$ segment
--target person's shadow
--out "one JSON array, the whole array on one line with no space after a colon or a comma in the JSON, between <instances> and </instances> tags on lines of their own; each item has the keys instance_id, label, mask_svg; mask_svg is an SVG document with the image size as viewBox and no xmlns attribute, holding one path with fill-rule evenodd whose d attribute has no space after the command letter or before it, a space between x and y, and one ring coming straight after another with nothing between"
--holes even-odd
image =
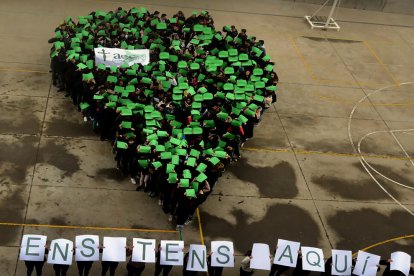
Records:
<instances>
[{"instance_id":1,"label":"person's shadow","mask_svg":"<svg viewBox=\"0 0 414 276\"><path fill-rule=\"evenodd\" d=\"M252 243L265 243L269 244L271 248L275 247L278 238L298 241L309 246L318 246L320 240L322 236L318 224L310 214L304 209L296 205L290 204L280 203L272 205L267 209L266 213L262 219L256 221L252 215L243 211L244 208L250 208L246 202L239 206L243 209L233 209L231 214L235 219L237 223L233 224L221 216L217 216L204 212L201 213L202 225L205 234L212 240L217 240L225 238L233 241L235 247L241 252L251 249ZM252 218L253 222L249 222Z\"/></svg>"},{"instance_id":2,"label":"person's shadow","mask_svg":"<svg viewBox=\"0 0 414 276\"><path fill-rule=\"evenodd\" d=\"M279 198L293 198L298 195L297 180L295 172L292 165L286 161L282 161L272 167L268 166L262 167L256 167L249 164L247 159L243 157L240 161L228 167L228 171L241 180L255 184L257 186L262 197Z\"/></svg>"}]
</instances>

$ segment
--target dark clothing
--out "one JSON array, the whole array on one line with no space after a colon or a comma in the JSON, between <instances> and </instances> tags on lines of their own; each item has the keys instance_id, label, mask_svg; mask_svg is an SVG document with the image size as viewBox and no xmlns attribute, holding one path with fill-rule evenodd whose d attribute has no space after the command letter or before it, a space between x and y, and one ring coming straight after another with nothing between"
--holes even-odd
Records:
<instances>
[{"instance_id":1,"label":"dark clothing","mask_svg":"<svg viewBox=\"0 0 414 276\"><path fill-rule=\"evenodd\" d=\"M207 258L208 274L210 276L221 276L223 272L224 267L212 267L211 264L211 256L210 254Z\"/></svg>"},{"instance_id":2,"label":"dark clothing","mask_svg":"<svg viewBox=\"0 0 414 276\"><path fill-rule=\"evenodd\" d=\"M27 270L27 276L31 276L33 271L36 270L36 274L37 276L41 276L42 274L42 270L45 262L43 261L25 261L25 263Z\"/></svg>"},{"instance_id":3,"label":"dark clothing","mask_svg":"<svg viewBox=\"0 0 414 276\"><path fill-rule=\"evenodd\" d=\"M250 272L244 271L241 267L240 269L240 274L238 275L243 276L250 276L254 274L254 271Z\"/></svg>"},{"instance_id":4,"label":"dark clothing","mask_svg":"<svg viewBox=\"0 0 414 276\"><path fill-rule=\"evenodd\" d=\"M195 276L197 275L197 271L191 271L187 270L187 266L189 257L189 253L187 252L184 257L183 270L183 276Z\"/></svg>"},{"instance_id":5,"label":"dark clothing","mask_svg":"<svg viewBox=\"0 0 414 276\"><path fill-rule=\"evenodd\" d=\"M168 276L173 267L174 266L168 265L161 265L160 262L160 253L158 250L156 253L156 258L155 269L154 276L158 276L162 271L162 275L164 276Z\"/></svg>"},{"instance_id":6,"label":"dark clothing","mask_svg":"<svg viewBox=\"0 0 414 276\"><path fill-rule=\"evenodd\" d=\"M209 267L208 270L209 276L222 276L224 267Z\"/></svg>"},{"instance_id":7,"label":"dark clothing","mask_svg":"<svg viewBox=\"0 0 414 276\"><path fill-rule=\"evenodd\" d=\"M89 274L89 272L93 264L93 261L77 261L78 270L79 274L79 276L88 276Z\"/></svg>"},{"instance_id":8,"label":"dark clothing","mask_svg":"<svg viewBox=\"0 0 414 276\"><path fill-rule=\"evenodd\" d=\"M127 264L127 266L128 276L140 276L144 270L145 268L145 263L135 262L129 261Z\"/></svg>"},{"instance_id":9,"label":"dark clothing","mask_svg":"<svg viewBox=\"0 0 414 276\"><path fill-rule=\"evenodd\" d=\"M154 276L158 276L162 271L162 275L164 276L168 276L173 267L174 266L169 266L156 264L155 267L155 269Z\"/></svg>"},{"instance_id":10,"label":"dark clothing","mask_svg":"<svg viewBox=\"0 0 414 276\"><path fill-rule=\"evenodd\" d=\"M272 264L270 274L269 272L269 276L278 276L282 275L285 271L289 270L289 267L284 266L275 264Z\"/></svg>"},{"instance_id":11,"label":"dark clothing","mask_svg":"<svg viewBox=\"0 0 414 276\"><path fill-rule=\"evenodd\" d=\"M402 271L394 270L390 270L390 262L387 261L389 260L381 260L380 263L380 265L384 265L387 267L384 270L382 275L385 276L404 276L404 273L400 272ZM410 273L411 275L411 270Z\"/></svg>"},{"instance_id":12,"label":"dark clothing","mask_svg":"<svg viewBox=\"0 0 414 276\"><path fill-rule=\"evenodd\" d=\"M52 83L66 92L66 96L70 96L86 122L91 118L93 130L101 135L100 140L110 140L118 169L130 176L133 183L141 175L139 190L144 186L150 197L158 196L164 212L176 216L178 225L182 225L192 218L194 212L207 198L211 191L201 193L202 185L192 180L201 173L195 168L203 162L204 170L212 191L218 177L228 164L240 158L240 147L246 140L253 137L254 128L260 120L260 114L276 100L275 88L279 78L273 70L273 64L265 54L263 44L248 36L244 29L239 33L235 27L225 27L222 32L216 32L213 20L208 13L186 17L181 13L174 15L180 21L172 22L164 16L146 12L138 19L134 11L119 9L106 15L104 21L99 14L91 13L86 22L75 22L68 19L56 29L56 36L48 41L53 44L51 52ZM150 58L153 62L147 66L136 64L126 67L106 68L93 63L94 49L98 45L111 48L126 48L151 49ZM244 55L249 62L231 65L235 69L233 74L225 73L227 64L218 65L217 72L211 72L204 61L210 54L214 55L234 48L236 55ZM169 181L166 167L171 157L160 158L161 153L167 153L176 147L187 150L187 154L179 154L174 170L180 183L185 169L190 171L189 184L184 181L179 185L173 180ZM200 33L193 28L195 24L212 29L204 34L211 42L197 45ZM203 153L218 148L225 153L216 165L206 160L205 156L213 156L215 152ZM192 94L189 89L184 95L173 95L182 84L191 86ZM267 88L256 98L253 82L259 83ZM237 83L240 88L240 94L221 92ZM180 67L178 60L200 66L196 70ZM186 188L195 189L196 199L187 200ZM115 264L102 264L104 273L117 269ZM167 60L156 63L163 51L171 57ZM153 19L167 23L166 28L158 28ZM150 151L137 152L137 145L150 147ZM180 141L179 145L172 146L170 138ZM83 273L88 273L87 265L80 264ZM193 133L196 127L204 130L200 133ZM85 28L87 22L97 28ZM137 30L145 30L145 37ZM168 135L159 135L161 131L166 131ZM193 165L185 165L190 158ZM184 129L183 135L179 134L179 129ZM196 150L192 157L191 150Z\"/></svg>"},{"instance_id":13,"label":"dark clothing","mask_svg":"<svg viewBox=\"0 0 414 276\"><path fill-rule=\"evenodd\" d=\"M102 261L102 271L101 275L104 276L105 276L109 269L110 276L115 276L115 272L118 266L118 262L104 261Z\"/></svg>"},{"instance_id":14,"label":"dark clothing","mask_svg":"<svg viewBox=\"0 0 414 276\"><path fill-rule=\"evenodd\" d=\"M36 270L36 274L37 276L41 276L42 275L42 271L44 264L46 261L46 256L45 256L43 261L25 261L25 265L27 269L27 276L31 276L33 271ZM48 254L49 251L46 247L45 250L45 254Z\"/></svg>"},{"instance_id":15,"label":"dark clothing","mask_svg":"<svg viewBox=\"0 0 414 276\"><path fill-rule=\"evenodd\" d=\"M292 276L306 276L310 274L310 271L307 271L303 270L302 259L300 256L297 261L297 263L295 269L293 271Z\"/></svg>"},{"instance_id":16,"label":"dark clothing","mask_svg":"<svg viewBox=\"0 0 414 276\"><path fill-rule=\"evenodd\" d=\"M66 276L66 274L69 268L69 265L54 264L53 267L53 268L55 272L55 276Z\"/></svg>"}]
</instances>

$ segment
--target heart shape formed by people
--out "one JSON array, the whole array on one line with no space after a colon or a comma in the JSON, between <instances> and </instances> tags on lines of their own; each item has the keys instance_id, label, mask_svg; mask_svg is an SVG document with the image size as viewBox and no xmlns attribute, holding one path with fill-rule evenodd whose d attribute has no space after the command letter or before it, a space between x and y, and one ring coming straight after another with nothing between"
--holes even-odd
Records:
<instances>
[{"instance_id":1,"label":"heart shape formed by people","mask_svg":"<svg viewBox=\"0 0 414 276\"><path fill-rule=\"evenodd\" d=\"M244 29L239 34L234 26L224 26L221 32L215 30L214 23L208 12L194 13L187 18L180 11L171 18L158 12L150 13L144 8L133 8L129 10L119 9L110 12L96 11L86 16L79 16L77 22L68 17L56 30L51 53L53 80L61 89L65 89L82 112L85 120L92 119L94 129L101 133L101 138L113 141L115 157L119 168L130 174L132 183L139 179L140 186L145 186L152 196L159 194L165 209L174 210L186 209L187 217L205 200L225 167L240 157L239 147L253 135L253 129L266 109L276 100L277 76L273 69L274 65L265 51L263 42L247 35ZM111 66L97 61L95 51L110 48L125 51L117 56L124 64ZM149 50L149 62L143 66L145 57L133 54L135 50ZM104 55L110 52L101 51Z\"/></svg>"}]
</instances>

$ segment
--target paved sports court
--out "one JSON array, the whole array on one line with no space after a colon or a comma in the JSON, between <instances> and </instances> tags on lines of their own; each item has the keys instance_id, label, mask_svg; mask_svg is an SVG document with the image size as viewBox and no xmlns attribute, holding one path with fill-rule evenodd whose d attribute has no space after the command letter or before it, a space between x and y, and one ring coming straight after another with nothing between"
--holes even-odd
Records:
<instances>
[{"instance_id":1,"label":"paved sports court","mask_svg":"<svg viewBox=\"0 0 414 276\"><path fill-rule=\"evenodd\" d=\"M80 234L97 234L101 236L154 237L158 239L178 239L178 234L155 200L140 192L116 170L110 144L99 140L73 104L51 85L48 39L52 37L54 29L66 16L85 15L96 9L113 10L119 7L144 6L170 15L181 9L186 15L195 10L207 10L212 14L216 28L233 24L264 40L267 52L275 62L279 79L278 102L264 114L264 118L255 130L254 138L244 145L241 160L228 168L211 196L199 211L198 219L186 227L183 236L186 243L208 243L212 240L225 239L233 240L239 256L249 249L253 242L266 242L274 249L278 238L300 241L303 245L321 247L327 255L331 248L357 250L398 237L414 234L414 138L414 16L340 8L337 18L341 27L340 32L311 30L302 17L315 11L318 6L282 1L162 1L147 1L65 0L18 1L2 0L0 5L0 102L2 109L0 120L0 270L3 275L26 275L24 263L17 261L22 234L46 234L49 240L60 237L71 239ZM413 238L403 238L376 246L368 251L385 256L396 250L410 252L414 243ZM45 275L52 275L52 266L45 264ZM69 275L76 275L76 266L71 266ZM99 271L100 265L95 263L93 276ZM175 267L172 275L179 275L182 271ZM152 273L152 267L148 266L144 275Z\"/></svg>"}]
</instances>

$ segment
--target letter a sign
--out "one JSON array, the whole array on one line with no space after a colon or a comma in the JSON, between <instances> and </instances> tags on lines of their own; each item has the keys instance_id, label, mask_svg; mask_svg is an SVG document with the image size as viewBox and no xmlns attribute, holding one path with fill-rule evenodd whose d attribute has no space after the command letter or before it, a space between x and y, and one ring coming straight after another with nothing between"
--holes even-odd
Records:
<instances>
[{"instance_id":1,"label":"letter a sign","mask_svg":"<svg viewBox=\"0 0 414 276\"><path fill-rule=\"evenodd\" d=\"M276 252L274 260L274 264L276 264L291 267L296 267L297 260L298 256L298 252L300 247L300 243L298 242L291 241L280 239L278 239L277 249Z\"/></svg>"}]
</instances>

